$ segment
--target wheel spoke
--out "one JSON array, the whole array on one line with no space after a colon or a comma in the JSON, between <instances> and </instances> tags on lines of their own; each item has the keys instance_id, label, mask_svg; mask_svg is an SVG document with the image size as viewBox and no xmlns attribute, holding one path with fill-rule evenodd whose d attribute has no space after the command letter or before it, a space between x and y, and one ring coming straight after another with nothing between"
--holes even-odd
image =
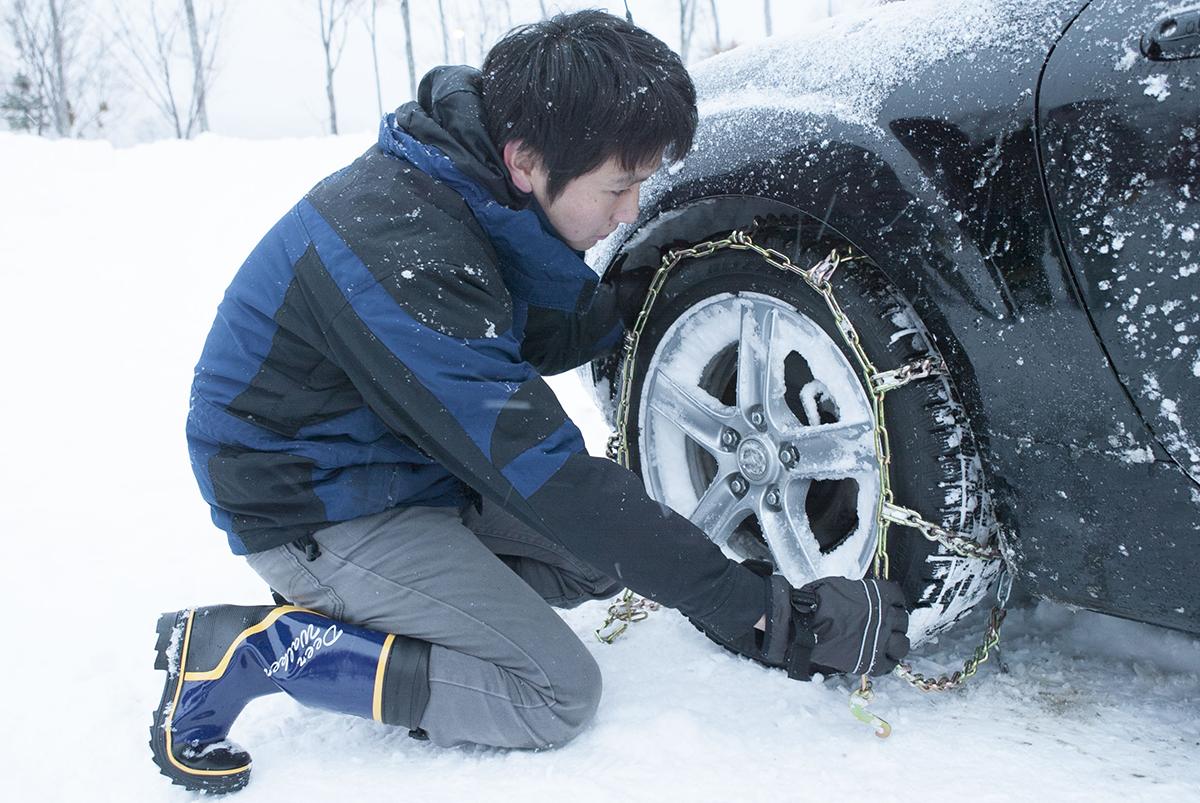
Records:
<instances>
[{"instance_id":1,"label":"wheel spoke","mask_svg":"<svg viewBox=\"0 0 1200 803\"><path fill-rule=\"evenodd\" d=\"M770 548L778 569L796 587L823 575L817 568L821 560L820 546L810 526L805 509L805 501L809 485L809 480L796 480L788 485L784 492L782 509L773 509L764 504L759 505L758 516L764 538Z\"/></svg>"},{"instance_id":2,"label":"wheel spoke","mask_svg":"<svg viewBox=\"0 0 1200 803\"><path fill-rule=\"evenodd\" d=\"M650 409L658 413L703 447L716 454L721 454L720 436L723 429L731 424L734 417L733 409L721 404L700 388L685 387L661 372L654 377L654 388L649 404Z\"/></svg>"},{"instance_id":3,"label":"wheel spoke","mask_svg":"<svg viewBox=\"0 0 1200 803\"><path fill-rule=\"evenodd\" d=\"M734 529L746 516L750 510L744 500L737 497L730 488L726 478L719 474L702 496L689 518L698 527L705 532L714 543L723 546L732 534Z\"/></svg>"},{"instance_id":4,"label":"wheel spoke","mask_svg":"<svg viewBox=\"0 0 1200 803\"><path fill-rule=\"evenodd\" d=\"M768 548L779 569L797 586L825 575L854 576L868 566L873 555L872 522L881 483L869 396L836 339L807 316L778 299L749 290L738 294L720 294L696 304L670 328L656 347L642 393L640 446L647 487L654 497L682 512L729 555L764 557ZM846 518L825 518L833 513L848 513L853 502L858 523L854 531L843 535L829 528ZM729 486L735 473L749 486L739 499ZM815 519L810 521L806 507L813 487L821 498L811 500ZM722 404L731 383L735 398L731 404ZM835 545L823 553L820 539ZM739 528L752 515L756 525Z\"/></svg>"},{"instance_id":5,"label":"wheel spoke","mask_svg":"<svg viewBox=\"0 0 1200 803\"><path fill-rule=\"evenodd\" d=\"M742 306L737 358L737 405L744 413L754 407L765 407L773 384L772 355L777 312L775 308L748 302Z\"/></svg>"},{"instance_id":6,"label":"wheel spoke","mask_svg":"<svg viewBox=\"0 0 1200 803\"><path fill-rule=\"evenodd\" d=\"M856 423L838 423L813 426L794 426L780 432L780 437L793 445L798 455L796 463L790 467L795 476L817 479L836 479L872 473L878 470L873 423L868 421Z\"/></svg>"}]
</instances>

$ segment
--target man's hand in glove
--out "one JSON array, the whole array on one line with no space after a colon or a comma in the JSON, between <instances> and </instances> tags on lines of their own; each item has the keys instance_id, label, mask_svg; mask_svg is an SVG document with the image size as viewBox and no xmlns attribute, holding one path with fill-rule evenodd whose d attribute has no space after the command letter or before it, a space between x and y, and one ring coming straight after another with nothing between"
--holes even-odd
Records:
<instances>
[{"instance_id":1,"label":"man's hand in glove","mask_svg":"<svg viewBox=\"0 0 1200 803\"><path fill-rule=\"evenodd\" d=\"M812 623L816 642L811 651L812 670L826 673L830 670L852 674L882 675L891 671L908 652L910 646L906 635L908 615L900 586L894 581L868 579L850 580L840 577L829 577L807 584L801 591L814 594L818 600Z\"/></svg>"},{"instance_id":2,"label":"man's hand in glove","mask_svg":"<svg viewBox=\"0 0 1200 803\"><path fill-rule=\"evenodd\" d=\"M767 579L765 629L728 637L693 621L701 631L726 648L769 666L785 668L791 678L808 679L815 672L883 675L891 671L910 649L906 633L908 618L901 589L897 583L884 580L850 580L839 577L821 578L796 591L781 575L770 575L770 566L764 563L747 561L746 566Z\"/></svg>"}]
</instances>

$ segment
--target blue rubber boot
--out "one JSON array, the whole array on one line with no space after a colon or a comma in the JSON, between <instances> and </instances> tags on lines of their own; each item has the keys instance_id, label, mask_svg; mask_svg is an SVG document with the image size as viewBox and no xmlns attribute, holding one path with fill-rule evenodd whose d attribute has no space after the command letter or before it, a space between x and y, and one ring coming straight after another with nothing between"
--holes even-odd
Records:
<instances>
[{"instance_id":1,"label":"blue rubber boot","mask_svg":"<svg viewBox=\"0 0 1200 803\"><path fill-rule=\"evenodd\" d=\"M196 791L223 793L239 790L249 781L250 755L227 739L230 727L249 700L281 691L305 704L417 730L429 695L428 672L429 643L347 624L299 607L253 607L222 605L166 613L159 617L156 668L168 671L162 697L154 714L150 743L156 765L175 783Z\"/></svg>"}]
</instances>

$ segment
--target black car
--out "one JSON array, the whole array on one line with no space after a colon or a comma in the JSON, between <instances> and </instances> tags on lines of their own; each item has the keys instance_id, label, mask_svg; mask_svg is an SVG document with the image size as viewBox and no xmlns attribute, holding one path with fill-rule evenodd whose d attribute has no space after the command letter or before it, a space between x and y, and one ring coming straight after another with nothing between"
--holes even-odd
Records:
<instances>
[{"instance_id":1,"label":"black car","mask_svg":"<svg viewBox=\"0 0 1200 803\"><path fill-rule=\"evenodd\" d=\"M945 543L1000 544L1018 582L1036 596L1192 632L1200 630L1200 314L1200 6L1126 0L964 0L950 3L900 2L818 24L805 33L716 56L695 69L702 121L694 152L645 186L641 218L596 247L592 262L647 316L628 354L593 362L589 376L625 438L623 454L657 499L692 518L733 557L769 559L797 585L822 575L862 576L874 568L882 510L893 523L912 513L943 531L942 543L898 522L886 528L890 576L901 579L914 606L910 637L916 644L951 625L987 595L1001 564ZM839 315L821 292L825 278Z\"/></svg>"}]
</instances>

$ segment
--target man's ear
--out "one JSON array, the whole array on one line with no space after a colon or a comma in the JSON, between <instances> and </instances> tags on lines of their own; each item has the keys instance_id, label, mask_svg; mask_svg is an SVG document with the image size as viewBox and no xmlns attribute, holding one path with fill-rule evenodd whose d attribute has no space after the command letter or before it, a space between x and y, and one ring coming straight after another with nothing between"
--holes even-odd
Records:
<instances>
[{"instance_id":1,"label":"man's ear","mask_svg":"<svg viewBox=\"0 0 1200 803\"><path fill-rule=\"evenodd\" d=\"M511 140L505 144L503 151L504 162L513 183L517 188L526 193L533 193L533 175L539 164L539 159L519 140Z\"/></svg>"}]
</instances>

